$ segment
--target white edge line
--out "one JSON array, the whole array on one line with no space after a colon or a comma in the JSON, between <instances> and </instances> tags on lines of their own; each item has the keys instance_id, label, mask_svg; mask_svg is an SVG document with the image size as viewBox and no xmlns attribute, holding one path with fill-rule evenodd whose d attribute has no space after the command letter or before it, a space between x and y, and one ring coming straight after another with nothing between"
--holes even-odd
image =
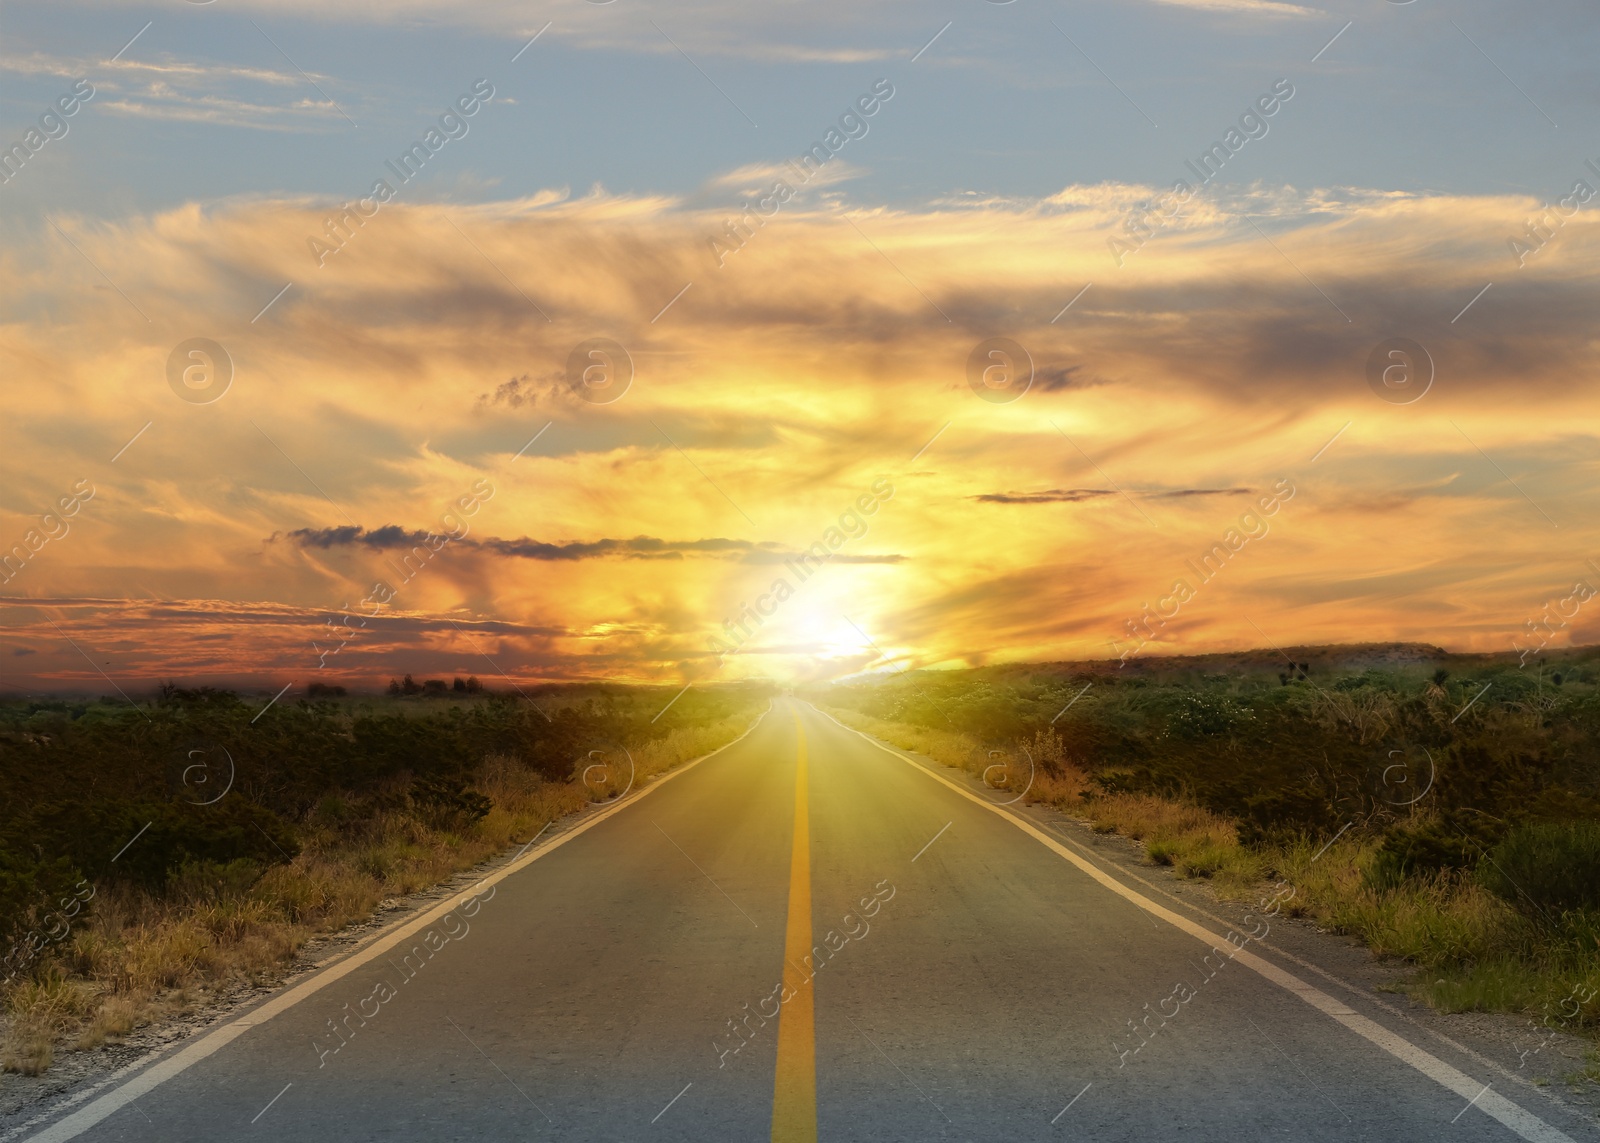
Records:
<instances>
[{"instance_id":1,"label":"white edge line","mask_svg":"<svg viewBox=\"0 0 1600 1143\"><path fill-rule=\"evenodd\" d=\"M524 858L513 861L426 912L274 998L205 1035L172 1056L28 1139L27 1143L64 1143L82 1134L133 1101L222 1049L249 1029L261 1025L429 927L456 908L462 899L500 882L706 760L730 748L749 736L774 708L767 708L742 735L716 750L669 770L625 799L600 810Z\"/></svg>"},{"instance_id":2,"label":"white edge line","mask_svg":"<svg viewBox=\"0 0 1600 1143\"><path fill-rule=\"evenodd\" d=\"M1483 1085L1442 1060L1269 961L1241 948L1230 957L1446 1088L1467 1099L1482 1094ZM961 796L1009 821L1108 889L1147 912L1211 946L1226 943L1226 939L1143 896L1036 827L836 719L813 705L813 710ZM1479 1102L1480 1109L1530 1143L1577 1143L1574 1139L1495 1092Z\"/></svg>"},{"instance_id":3,"label":"white edge line","mask_svg":"<svg viewBox=\"0 0 1600 1143\"><path fill-rule=\"evenodd\" d=\"M529 842L524 844L515 856L519 858L544 834L557 819L552 818L531 838Z\"/></svg>"},{"instance_id":4,"label":"white edge line","mask_svg":"<svg viewBox=\"0 0 1600 1143\"><path fill-rule=\"evenodd\" d=\"M9 1143L37 1124L66 1109L83 1102L99 1091L118 1082L124 1077L133 1074L180 1045L173 1043L153 1051L150 1055L123 1065L100 1079L61 1099L55 1106L33 1116L20 1125L0 1134L0 1140Z\"/></svg>"},{"instance_id":5,"label":"white edge line","mask_svg":"<svg viewBox=\"0 0 1600 1143\"><path fill-rule=\"evenodd\" d=\"M1478 1096L1476 1096L1451 1120L1451 1124L1455 1123L1477 1102ZM1490 1089L1491 1084L1485 1084L1482 1092L1479 1093L1479 1097Z\"/></svg>"}]
</instances>

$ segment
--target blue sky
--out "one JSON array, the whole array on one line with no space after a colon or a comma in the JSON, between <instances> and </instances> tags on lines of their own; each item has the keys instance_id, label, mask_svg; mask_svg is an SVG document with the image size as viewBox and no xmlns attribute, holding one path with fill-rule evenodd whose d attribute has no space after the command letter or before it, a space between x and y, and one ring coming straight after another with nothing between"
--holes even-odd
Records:
<instances>
[{"instance_id":1,"label":"blue sky","mask_svg":"<svg viewBox=\"0 0 1600 1143\"><path fill-rule=\"evenodd\" d=\"M1226 171L1225 182L1474 194L1522 191L1543 197L1565 187L1594 146L1600 75L1593 69L1600 17L1578 2L1517 6L1376 0L1320 6L1263 5L967 3L781 6L643 6L636 3L461 6L461 16L403 3L384 13L327 15L323 4L167 4L6 5L0 111L5 132L18 136L72 77L87 76L101 94L0 198L8 225L27 224L52 209L102 214L253 195L341 197L365 190L379 167L475 78L488 77L501 98L427 178L430 195L463 202L527 196L547 188L714 198L708 179L748 164L775 161L801 152L875 79L889 77L898 94L848 157L857 174L838 192L853 202L912 206L970 194L1038 199L1081 182L1168 183L1280 76L1298 93L1263 140ZM105 61L148 21L150 26L113 66ZM550 28L513 64L511 55L547 21ZM948 22L941 36L914 64L910 57ZM1349 26L1314 64L1310 58L1348 22Z\"/></svg>"}]
</instances>

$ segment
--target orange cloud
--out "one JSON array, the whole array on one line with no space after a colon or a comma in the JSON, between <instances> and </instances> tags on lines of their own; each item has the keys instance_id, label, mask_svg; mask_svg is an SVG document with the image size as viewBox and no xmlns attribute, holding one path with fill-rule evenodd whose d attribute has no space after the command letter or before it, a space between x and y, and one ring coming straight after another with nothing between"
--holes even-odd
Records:
<instances>
[{"instance_id":1,"label":"orange cloud","mask_svg":"<svg viewBox=\"0 0 1600 1143\"><path fill-rule=\"evenodd\" d=\"M1595 220L1578 213L1523 267L1507 249L1537 205L1528 200L1270 188L1204 199L1118 268L1108 243L1156 189L1102 184L1039 200L846 213L792 202L720 269L710 241L735 209L693 209L669 199L551 194L476 207L390 202L320 268L308 250L332 204L256 200L97 223L66 217L0 255L12 288L0 332L0 366L12 381L2 544L15 544L77 479L99 490L71 526L5 584L4 676L12 686L178 678L380 679L405 671L552 678L672 679L713 669L712 638L774 583L770 556L803 550L877 478L896 487L863 539L814 576L717 669L815 675L870 666L1100 656L1246 508L1246 493L1290 477L1298 495L1161 629L1152 652L1359 639L1419 639L1459 648L1501 649L1600 552L1595 527ZM174 347L201 336L225 347L232 379L210 404L180 399L167 377ZM1033 384L1015 401L980 400L969 385L969 356L995 337L1019 343ZM1369 385L1369 357L1393 336L1422 345L1432 385L1407 405ZM599 337L618 342L631 384L615 403L591 403L571 380L574 349ZM490 486L465 534L407 576L398 542L439 530L480 481ZM319 668L326 620L350 613L369 621ZM397 593L374 615L360 605L381 580Z\"/></svg>"}]
</instances>

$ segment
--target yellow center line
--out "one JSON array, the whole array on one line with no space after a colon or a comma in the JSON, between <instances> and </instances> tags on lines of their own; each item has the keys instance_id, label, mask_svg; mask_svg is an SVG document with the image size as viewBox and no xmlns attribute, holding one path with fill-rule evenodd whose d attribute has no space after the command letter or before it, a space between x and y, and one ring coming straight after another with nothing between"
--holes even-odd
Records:
<instances>
[{"instance_id":1,"label":"yellow center line","mask_svg":"<svg viewBox=\"0 0 1600 1143\"><path fill-rule=\"evenodd\" d=\"M810 871L807 762L806 741L800 717L796 709L797 760L794 820L783 976L784 1000L779 1022L771 1136L773 1143L816 1143L817 1135L813 988L804 970L812 953L812 921Z\"/></svg>"}]
</instances>

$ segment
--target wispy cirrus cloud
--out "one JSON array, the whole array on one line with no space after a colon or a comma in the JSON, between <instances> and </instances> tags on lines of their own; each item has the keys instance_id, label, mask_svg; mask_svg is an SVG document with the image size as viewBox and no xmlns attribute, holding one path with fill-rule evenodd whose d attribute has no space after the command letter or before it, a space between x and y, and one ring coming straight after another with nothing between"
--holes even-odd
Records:
<instances>
[{"instance_id":1,"label":"wispy cirrus cloud","mask_svg":"<svg viewBox=\"0 0 1600 1143\"><path fill-rule=\"evenodd\" d=\"M265 130L303 132L318 123L331 129L336 122L342 124L336 109L327 104L309 100L298 100L291 104L270 105L211 95L186 95L162 90L157 86L146 92L143 97L106 99L98 105L110 112L137 118L211 124Z\"/></svg>"},{"instance_id":2,"label":"wispy cirrus cloud","mask_svg":"<svg viewBox=\"0 0 1600 1143\"><path fill-rule=\"evenodd\" d=\"M1302 18L1307 17L1326 17L1328 13L1320 9L1288 3L1283 0L1154 0L1154 2L1168 6L1181 7L1241 16Z\"/></svg>"},{"instance_id":3,"label":"wispy cirrus cloud","mask_svg":"<svg viewBox=\"0 0 1600 1143\"><path fill-rule=\"evenodd\" d=\"M739 192L768 191L779 179L792 185L800 182L795 165L791 162L758 162L744 165L711 177L706 184L708 189ZM809 190L850 181L862 177L866 171L843 160L834 160L812 172L808 172L804 189Z\"/></svg>"},{"instance_id":4,"label":"wispy cirrus cloud","mask_svg":"<svg viewBox=\"0 0 1600 1143\"><path fill-rule=\"evenodd\" d=\"M127 117L199 123L267 130L301 132L346 123L332 103L306 96L307 77L295 72L236 64L186 60L165 54L155 60L132 55L114 60L95 59L36 52L0 56L0 72L29 76L91 77L97 91L96 107ZM331 77L316 75L313 81L332 85Z\"/></svg>"},{"instance_id":5,"label":"wispy cirrus cloud","mask_svg":"<svg viewBox=\"0 0 1600 1143\"><path fill-rule=\"evenodd\" d=\"M75 77L92 73L99 79L133 78L214 83L247 81L290 87L305 83L299 74L230 63L203 63L166 57L160 60L149 60L130 57L114 60L77 56L65 56L35 51L28 54L0 54L0 71L21 75L52 75L62 77Z\"/></svg>"}]
</instances>

